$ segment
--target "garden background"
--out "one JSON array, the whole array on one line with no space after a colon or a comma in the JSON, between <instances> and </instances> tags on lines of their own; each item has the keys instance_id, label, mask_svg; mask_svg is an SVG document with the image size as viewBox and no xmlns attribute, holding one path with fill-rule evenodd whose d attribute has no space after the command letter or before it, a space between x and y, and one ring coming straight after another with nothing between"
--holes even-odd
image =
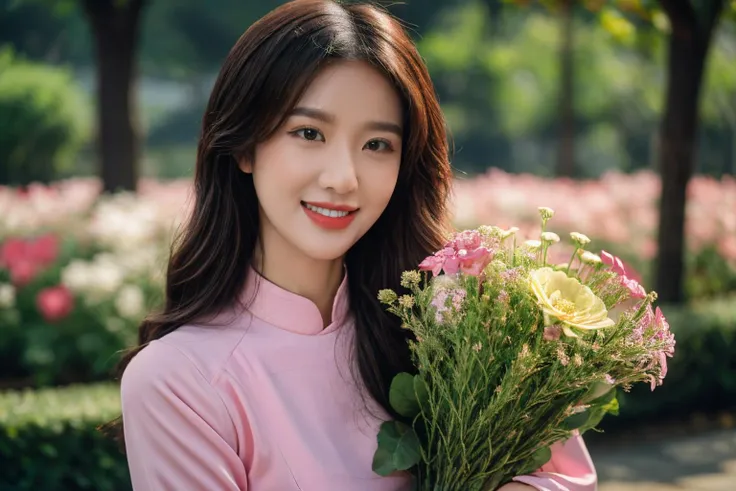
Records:
<instances>
[{"instance_id":1,"label":"garden background","mask_svg":"<svg viewBox=\"0 0 736 491\"><path fill-rule=\"evenodd\" d=\"M428 64L449 123L456 174L453 207L458 228L490 223L536 233L537 205L555 209L554 230L561 235L578 229L593 238L596 247L620 254L648 287L656 289L677 339L677 352L664 385L651 393L643 386L622 397L620 414L604 422L605 433L585 435L599 468L602 490L733 489L736 478L736 434L732 412L736 406L736 32L736 0L409 0L384 3L407 24ZM282 2L271 0L0 0L0 490L129 490L126 460L95 428L119 414L119 395L111 372L121 351L135 342L138 322L160 303L165 260L172 234L186 213L199 123L216 71L235 40L256 19Z\"/></svg>"}]
</instances>

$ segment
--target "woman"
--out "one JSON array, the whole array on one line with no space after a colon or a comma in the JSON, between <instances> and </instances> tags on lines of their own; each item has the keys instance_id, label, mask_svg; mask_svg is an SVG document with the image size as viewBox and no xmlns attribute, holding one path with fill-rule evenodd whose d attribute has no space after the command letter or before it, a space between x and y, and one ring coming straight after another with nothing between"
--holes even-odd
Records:
<instances>
[{"instance_id":1,"label":"woman","mask_svg":"<svg viewBox=\"0 0 736 491\"><path fill-rule=\"evenodd\" d=\"M140 345L123 360L122 401L125 440L134 490L365 491L406 490L411 484L408 474L381 478L370 469L380 420L393 415L387 400L389 382L397 372L412 370L405 333L375 298L380 288L399 289L399 275L442 246L447 227L446 200L452 180L443 118L425 65L400 25L382 10L366 5L344 6L330 0L299 0L283 5L253 25L236 43L223 65L205 113L197 157L193 214L169 261L164 312L149 318L140 326ZM504 491L528 489L585 491L596 489L596 476L580 437L556 448L549 467L503 487Z\"/></svg>"}]
</instances>

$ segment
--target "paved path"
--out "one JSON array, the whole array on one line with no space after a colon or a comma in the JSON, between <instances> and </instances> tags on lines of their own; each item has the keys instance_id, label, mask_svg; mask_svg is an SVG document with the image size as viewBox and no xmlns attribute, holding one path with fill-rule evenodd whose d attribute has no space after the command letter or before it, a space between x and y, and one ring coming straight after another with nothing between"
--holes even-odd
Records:
<instances>
[{"instance_id":1,"label":"paved path","mask_svg":"<svg viewBox=\"0 0 736 491\"><path fill-rule=\"evenodd\" d=\"M679 437L652 443L605 446L601 444L591 445L590 451L599 475L600 491L736 491L736 429L729 429L686 437Z\"/></svg>"}]
</instances>

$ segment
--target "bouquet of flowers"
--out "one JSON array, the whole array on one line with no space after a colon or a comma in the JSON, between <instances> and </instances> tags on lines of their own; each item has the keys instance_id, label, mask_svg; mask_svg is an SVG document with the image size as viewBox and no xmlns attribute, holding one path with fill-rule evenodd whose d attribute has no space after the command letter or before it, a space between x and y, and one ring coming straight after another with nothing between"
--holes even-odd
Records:
<instances>
[{"instance_id":1,"label":"bouquet of flowers","mask_svg":"<svg viewBox=\"0 0 736 491\"><path fill-rule=\"evenodd\" d=\"M635 382L648 382L652 389L661 384L667 372L666 358L674 354L675 339L660 309L652 306L657 297L628 275L621 260L604 251L599 255L584 249L591 242L583 233L570 233L574 251L566 264L548 264L548 252L561 238L545 228L554 211L540 207L542 237L517 244L516 229L505 230L491 225L456 233L442 250L425 259L416 270L404 272L401 284L410 294L399 295L392 290L379 291L379 299L414 334L410 345L416 372L396 375L390 387L390 404L404 418L382 423L372 469L381 476L408 469L415 476L417 491L493 490L517 476L537 470L551 458L550 445L596 427L607 413L617 414L616 388L628 391Z\"/></svg>"}]
</instances>

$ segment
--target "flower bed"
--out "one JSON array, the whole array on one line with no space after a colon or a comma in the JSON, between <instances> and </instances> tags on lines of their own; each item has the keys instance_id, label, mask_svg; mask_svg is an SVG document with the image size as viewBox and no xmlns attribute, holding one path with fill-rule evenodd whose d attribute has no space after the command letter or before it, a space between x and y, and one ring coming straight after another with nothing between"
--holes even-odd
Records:
<instances>
[{"instance_id":1,"label":"flower bed","mask_svg":"<svg viewBox=\"0 0 736 491\"><path fill-rule=\"evenodd\" d=\"M142 180L138 195L122 194L100 197L100 183L94 179L74 179L47 186L34 185L24 189L0 188L0 387L38 386L106 379L118 358L117 352L134 342L137 325L146 312L159 304L166 258L172 235L189 208L190 182ZM518 224L520 237L538 235L536 208L539 203L548 204L557 211L555 221L559 233L585 229L600 248L616 251L643 276L642 282L651 288L648 265L656 253L655 234L659 185L655 174L645 172L632 175L609 174L597 181L550 180L526 175L512 175L493 170L480 177L456 180L454 199L455 221L458 227L473 227L481 223ZM730 177L719 181L699 176L691 182L687 212L688 264L687 286L692 298L707 298L736 290L736 180ZM557 251L560 261L567 261L569 252L562 245Z\"/></svg>"}]
</instances>

